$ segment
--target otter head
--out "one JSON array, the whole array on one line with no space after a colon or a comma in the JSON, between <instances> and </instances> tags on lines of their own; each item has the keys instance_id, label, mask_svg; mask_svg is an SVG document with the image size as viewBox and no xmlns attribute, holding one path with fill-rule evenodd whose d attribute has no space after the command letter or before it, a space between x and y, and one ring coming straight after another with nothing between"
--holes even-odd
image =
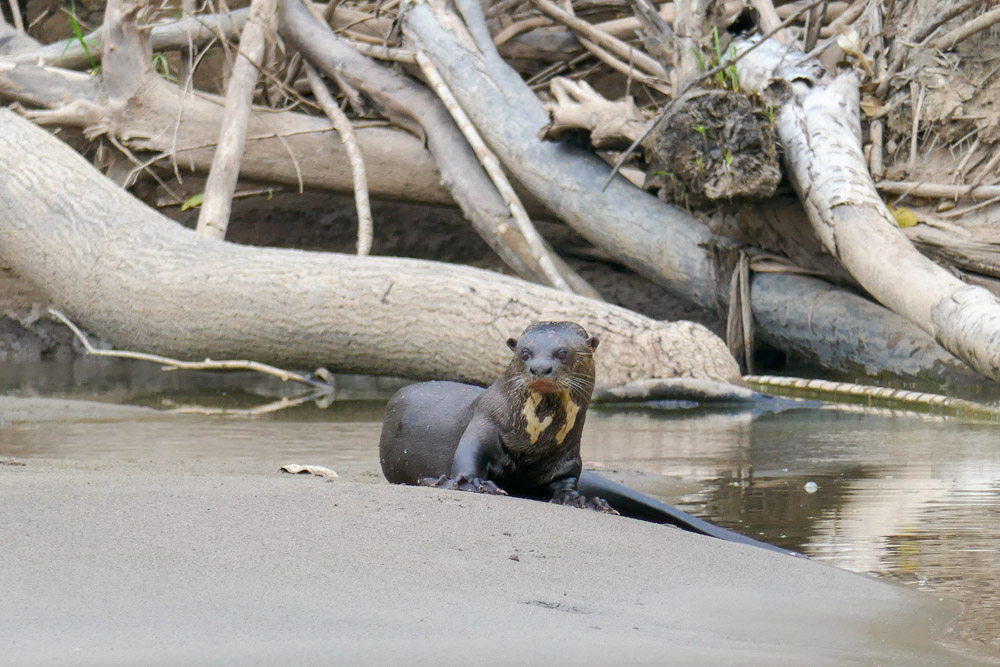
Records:
<instances>
[{"instance_id":1,"label":"otter head","mask_svg":"<svg viewBox=\"0 0 1000 667\"><path fill-rule=\"evenodd\" d=\"M599 343L598 337L589 335L581 326L571 322L539 322L528 326L518 339L510 338L506 344L515 353L509 370L518 374L523 385L531 391L546 394L567 391L589 397L594 385L594 372L593 353Z\"/></svg>"}]
</instances>

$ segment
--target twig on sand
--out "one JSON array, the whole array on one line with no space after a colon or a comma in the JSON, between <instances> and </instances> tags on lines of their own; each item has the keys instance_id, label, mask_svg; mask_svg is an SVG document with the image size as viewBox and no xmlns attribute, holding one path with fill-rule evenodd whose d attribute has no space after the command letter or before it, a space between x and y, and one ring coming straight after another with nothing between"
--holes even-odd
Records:
<instances>
[{"instance_id":1,"label":"twig on sand","mask_svg":"<svg viewBox=\"0 0 1000 667\"><path fill-rule=\"evenodd\" d=\"M322 407L328 407L322 401L329 399L330 395L327 391L314 391L293 398L286 397L250 409L224 408L213 408L197 405L178 405L171 408L169 412L175 414L197 414L211 416L254 417L289 409L308 402L315 401Z\"/></svg>"}]
</instances>

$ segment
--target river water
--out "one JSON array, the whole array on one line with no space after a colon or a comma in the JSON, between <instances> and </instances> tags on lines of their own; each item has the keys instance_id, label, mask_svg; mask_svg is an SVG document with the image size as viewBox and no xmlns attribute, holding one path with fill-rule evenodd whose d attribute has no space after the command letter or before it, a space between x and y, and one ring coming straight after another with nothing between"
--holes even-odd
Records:
<instances>
[{"instance_id":1,"label":"river water","mask_svg":"<svg viewBox=\"0 0 1000 667\"><path fill-rule=\"evenodd\" d=\"M583 443L584 460L598 469L637 470L684 480L688 494L664 498L694 514L842 568L894 581L964 603L966 611L946 641L959 649L1000 659L1000 434L996 423L912 415L853 413L824 409L798 409L760 415L691 409L591 409ZM129 421L61 421L11 422L0 413L0 461L12 459L244 461L269 465L294 462L330 466L361 464L377 470L377 441L384 402L400 382L367 378L339 378L337 400L325 408L312 403L268 415L250 417L179 415L164 419ZM234 409L269 403L292 390L269 378L239 373L163 373L150 364L86 359L74 361L0 366L0 395L75 398L173 409L195 405Z\"/></svg>"}]
</instances>

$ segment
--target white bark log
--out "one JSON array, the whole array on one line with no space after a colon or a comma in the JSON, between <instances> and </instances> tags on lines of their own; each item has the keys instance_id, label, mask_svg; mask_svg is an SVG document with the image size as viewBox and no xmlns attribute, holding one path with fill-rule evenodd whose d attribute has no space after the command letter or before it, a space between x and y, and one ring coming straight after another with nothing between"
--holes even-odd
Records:
<instances>
[{"instance_id":1,"label":"white bark log","mask_svg":"<svg viewBox=\"0 0 1000 667\"><path fill-rule=\"evenodd\" d=\"M761 92L779 80L791 94L779 105L776 122L787 170L818 236L826 248L871 295L891 310L909 319L934 337L941 345L990 379L1000 379L1000 302L985 288L968 285L922 255L904 235L878 195L866 165L861 147L858 81L850 72L832 79L820 68L795 68L782 64L799 60L803 54L789 53L786 47L774 42L762 46L738 63L741 83ZM750 44L743 41L737 48L742 51Z\"/></svg>"},{"instance_id":2,"label":"white bark log","mask_svg":"<svg viewBox=\"0 0 1000 667\"><path fill-rule=\"evenodd\" d=\"M5 109L0 112L0 259L42 289L74 319L117 346L188 359L244 357L268 363L308 367L323 364L338 371L489 382L500 372L509 354L503 341L538 319L573 319L603 338L598 357L599 385L608 386L646 377L687 377L739 383L738 369L722 341L700 325L687 322L661 323L621 308L480 270L425 261L367 257L242 246L197 236L130 197L59 140Z\"/></svg>"}]
</instances>

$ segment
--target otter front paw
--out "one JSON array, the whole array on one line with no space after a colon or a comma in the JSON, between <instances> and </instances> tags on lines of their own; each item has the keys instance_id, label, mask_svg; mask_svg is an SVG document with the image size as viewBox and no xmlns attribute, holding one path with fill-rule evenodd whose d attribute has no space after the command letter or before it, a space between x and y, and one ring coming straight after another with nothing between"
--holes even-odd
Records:
<instances>
[{"instance_id":1,"label":"otter front paw","mask_svg":"<svg viewBox=\"0 0 1000 667\"><path fill-rule=\"evenodd\" d=\"M455 478L451 478L446 475L443 475L438 478L422 478L417 481L417 485L438 488L495 495L508 495L505 491L496 486L496 484L491 481L478 478L466 478L463 474Z\"/></svg>"},{"instance_id":2,"label":"otter front paw","mask_svg":"<svg viewBox=\"0 0 1000 667\"><path fill-rule=\"evenodd\" d=\"M597 497L586 498L574 490L565 490L556 492L550 501L551 503L598 511L615 515L620 515L604 499Z\"/></svg>"}]
</instances>

